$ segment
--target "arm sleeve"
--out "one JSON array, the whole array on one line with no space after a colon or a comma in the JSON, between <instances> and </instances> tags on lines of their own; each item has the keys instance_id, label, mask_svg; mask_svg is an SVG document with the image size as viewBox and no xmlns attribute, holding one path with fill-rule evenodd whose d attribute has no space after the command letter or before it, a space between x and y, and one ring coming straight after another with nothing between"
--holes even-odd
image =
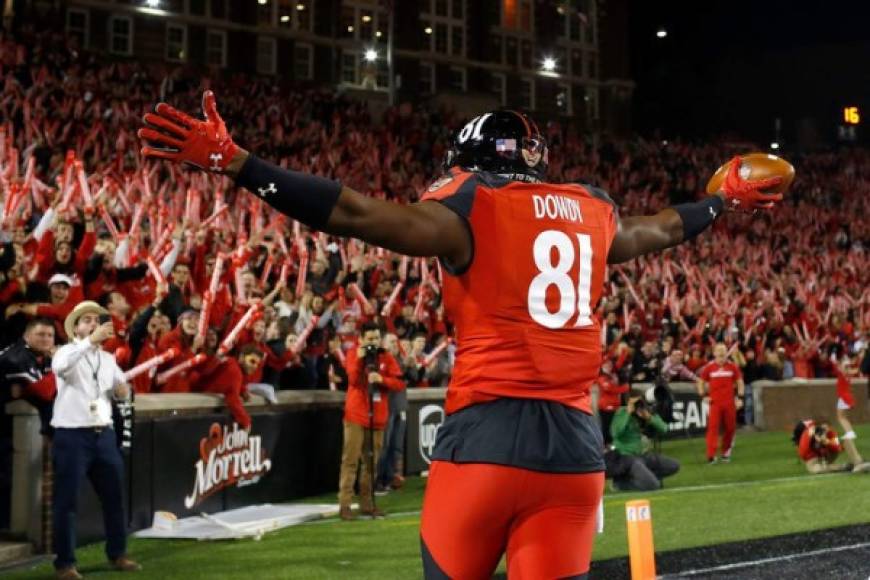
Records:
<instances>
[{"instance_id":1,"label":"arm sleeve","mask_svg":"<svg viewBox=\"0 0 870 580\"><path fill-rule=\"evenodd\" d=\"M383 376L383 383L385 387L391 390L402 390L405 385L401 379L402 373L400 368L394 357L388 354L386 358L387 369Z\"/></svg>"},{"instance_id":2,"label":"arm sleeve","mask_svg":"<svg viewBox=\"0 0 870 580\"><path fill-rule=\"evenodd\" d=\"M626 429L630 420L630 416L626 408L622 406L615 414L611 423L611 435L615 438L619 438Z\"/></svg>"},{"instance_id":3,"label":"arm sleeve","mask_svg":"<svg viewBox=\"0 0 870 580\"><path fill-rule=\"evenodd\" d=\"M25 390L25 394L49 403L55 398L57 390L56 383L56 379L54 373L47 373L43 378L26 386Z\"/></svg>"},{"instance_id":4,"label":"arm sleeve","mask_svg":"<svg viewBox=\"0 0 870 580\"><path fill-rule=\"evenodd\" d=\"M77 273L78 273L83 277L87 262L94 250L96 245L96 235L94 231L90 231L85 233L76 254L74 266Z\"/></svg>"},{"instance_id":5,"label":"arm sleeve","mask_svg":"<svg viewBox=\"0 0 870 580\"><path fill-rule=\"evenodd\" d=\"M119 269L124 268L127 264L127 258L129 251L129 237L125 236L117 245L113 262L115 267Z\"/></svg>"},{"instance_id":6,"label":"arm sleeve","mask_svg":"<svg viewBox=\"0 0 870 580\"><path fill-rule=\"evenodd\" d=\"M667 433L667 426L663 420L657 414L653 414L649 422L652 427L660 434L664 434Z\"/></svg>"},{"instance_id":7,"label":"arm sleeve","mask_svg":"<svg viewBox=\"0 0 870 580\"><path fill-rule=\"evenodd\" d=\"M57 351L52 361L52 369L54 373L63 376L69 374L85 353L98 351L98 347L89 341L84 341L79 343L73 343L66 345Z\"/></svg>"}]
</instances>

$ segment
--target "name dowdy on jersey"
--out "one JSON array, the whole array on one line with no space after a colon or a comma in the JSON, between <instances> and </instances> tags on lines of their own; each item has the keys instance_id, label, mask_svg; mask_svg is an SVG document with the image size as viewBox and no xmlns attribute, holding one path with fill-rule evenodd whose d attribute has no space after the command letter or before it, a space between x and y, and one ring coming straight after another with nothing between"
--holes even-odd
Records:
<instances>
[{"instance_id":1,"label":"name dowdy on jersey","mask_svg":"<svg viewBox=\"0 0 870 580\"><path fill-rule=\"evenodd\" d=\"M192 493L185 497L184 504L187 509L191 509L200 502L214 493L235 484L239 487L255 483L271 469L272 461L265 457L260 436L253 436L233 422L232 429L215 423L210 426L208 437L202 439L200 443L200 458L195 465L196 474Z\"/></svg>"},{"instance_id":2,"label":"name dowdy on jersey","mask_svg":"<svg viewBox=\"0 0 870 580\"><path fill-rule=\"evenodd\" d=\"M560 219L577 223L583 223L579 200L573 198L552 194L544 195L532 195L534 214L537 219Z\"/></svg>"}]
</instances>

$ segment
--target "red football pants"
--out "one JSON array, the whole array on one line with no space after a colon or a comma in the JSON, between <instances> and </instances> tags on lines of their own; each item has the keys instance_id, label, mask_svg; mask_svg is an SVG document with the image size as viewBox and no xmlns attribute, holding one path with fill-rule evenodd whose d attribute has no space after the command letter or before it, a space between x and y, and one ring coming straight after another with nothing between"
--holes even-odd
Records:
<instances>
[{"instance_id":1,"label":"red football pants","mask_svg":"<svg viewBox=\"0 0 870 580\"><path fill-rule=\"evenodd\" d=\"M421 527L425 566L428 552L440 572L435 574L427 567L426 578L447 577L454 580L490 579L503 553L507 552L508 577L512 580L576 577L589 571L598 506L603 494L604 472L577 474L546 473L492 464L460 464L436 461L432 465L424 499Z\"/></svg>"},{"instance_id":2,"label":"red football pants","mask_svg":"<svg viewBox=\"0 0 870 580\"><path fill-rule=\"evenodd\" d=\"M707 451L707 458L711 459L715 457L717 452L717 445L720 431L720 427L724 430L721 447L722 456L730 456L732 446L736 429L736 406L732 403L721 404L714 401L710 403L706 435Z\"/></svg>"}]
</instances>

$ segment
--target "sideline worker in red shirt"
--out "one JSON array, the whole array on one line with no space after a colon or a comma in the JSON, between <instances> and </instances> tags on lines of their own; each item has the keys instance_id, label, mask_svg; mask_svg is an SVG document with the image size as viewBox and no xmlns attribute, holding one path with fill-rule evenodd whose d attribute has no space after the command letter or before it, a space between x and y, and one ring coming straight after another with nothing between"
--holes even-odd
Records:
<instances>
[{"instance_id":1,"label":"sideline worker in red shirt","mask_svg":"<svg viewBox=\"0 0 870 580\"><path fill-rule=\"evenodd\" d=\"M348 387L345 405L342 460L340 472L339 493L340 517L346 521L354 518L350 508L358 464L362 460L359 483L361 514L381 517L384 513L375 508L372 499L372 466L377 464L388 415L387 390L401 390L404 386L401 369L393 356L379 347L381 341L380 330L374 322L367 322L361 326L361 337L358 348L348 351L346 359L346 368L348 376ZM374 446L374 458L369 453L371 440ZM373 415L369 415L371 395ZM373 355L365 356L370 349ZM373 393L369 394L369 389L374 389Z\"/></svg>"},{"instance_id":2,"label":"sideline worker in red shirt","mask_svg":"<svg viewBox=\"0 0 870 580\"><path fill-rule=\"evenodd\" d=\"M699 396L710 403L706 436L708 463L713 464L717 462L716 455L720 426L724 429L721 445L721 459L724 463L730 461L736 427L736 413L738 408L742 407L745 388L741 372L736 364L727 360L727 346L723 343L717 343L713 349L714 360L707 364L701 371L697 385ZM736 385L736 397L734 390Z\"/></svg>"}]
</instances>

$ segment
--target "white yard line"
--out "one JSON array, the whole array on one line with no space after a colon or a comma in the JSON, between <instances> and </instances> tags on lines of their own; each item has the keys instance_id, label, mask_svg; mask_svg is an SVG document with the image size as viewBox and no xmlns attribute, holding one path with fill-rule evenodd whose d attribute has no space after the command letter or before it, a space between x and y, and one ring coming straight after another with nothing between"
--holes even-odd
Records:
<instances>
[{"instance_id":1,"label":"white yard line","mask_svg":"<svg viewBox=\"0 0 870 580\"><path fill-rule=\"evenodd\" d=\"M866 542L850 545L816 550L754 560L700 569L695 569L673 574L658 576L659 580L666 580L672 578L678 578L689 577L704 574L726 571L778 562L788 560L798 559L836 552L855 550L863 548L870 548L870 542Z\"/></svg>"}]
</instances>

